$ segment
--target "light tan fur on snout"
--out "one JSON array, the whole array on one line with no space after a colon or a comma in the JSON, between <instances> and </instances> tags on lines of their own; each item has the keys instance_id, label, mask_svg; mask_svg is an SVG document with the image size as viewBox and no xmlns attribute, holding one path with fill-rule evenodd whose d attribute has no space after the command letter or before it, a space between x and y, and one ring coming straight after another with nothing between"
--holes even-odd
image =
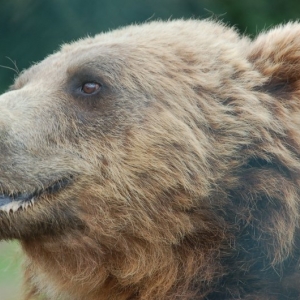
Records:
<instances>
[{"instance_id":1,"label":"light tan fur on snout","mask_svg":"<svg viewBox=\"0 0 300 300\"><path fill-rule=\"evenodd\" d=\"M253 41L240 35L233 29L212 21L179 20L131 26L74 42L22 73L8 91L0 97L0 205L0 239L19 239L26 255L24 299L71 300L110 300L275 299L300 299L299 277L300 125L300 24L290 23L261 34ZM85 93L85 86L98 88L92 94Z\"/></svg>"}]
</instances>

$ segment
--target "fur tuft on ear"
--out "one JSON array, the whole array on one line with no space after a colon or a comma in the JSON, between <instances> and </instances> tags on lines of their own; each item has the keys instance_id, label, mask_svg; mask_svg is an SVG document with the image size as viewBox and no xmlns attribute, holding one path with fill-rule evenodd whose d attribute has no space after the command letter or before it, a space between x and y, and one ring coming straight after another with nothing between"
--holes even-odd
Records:
<instances>
[{"instance_id":1,"label":"fur tuft on ear","mask_svg":"<svg viewBox=\"0 0 300 300\"><path fill-rule=\"evenodd\" d=\"M295 96L299 97L300 93L300 23L288 23L285 25L279 26L265 33L261 33L252 43L250 48L249 59L263 75L265 75L268 79L265 86L266 90L274 94L274 93L280 96L284 94L291 93Z\"/></svg>"}]
</instances>

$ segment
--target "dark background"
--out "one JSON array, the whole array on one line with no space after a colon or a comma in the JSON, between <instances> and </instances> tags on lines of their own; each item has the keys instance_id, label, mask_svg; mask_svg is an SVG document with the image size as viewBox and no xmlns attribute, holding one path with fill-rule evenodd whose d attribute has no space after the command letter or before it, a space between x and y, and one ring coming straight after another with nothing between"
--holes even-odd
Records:
<instances>
[{"instance_id":1,"label":"dark background","mask_svg":"<svg viewBox=\"0 0 300 300\"><path fill-rule=\"evenodd\" d=\"M0 0L0 64L9 67L14 67L12 62L8 58L16 62L19 69L21 70L38 61L58 49L59 45L88 35L93 35L101 31L105 31L132 23L139 23L151 19L188 18L207 18L212 16L237 27L240 32L254 36L261 31L277 24L297 19L300 15L300 0L289 0L285 1L279 0L185 0L50 0ZM15 73L10 69L0 68L0 94L12 83Z\"/></svg>"}]
</instances>

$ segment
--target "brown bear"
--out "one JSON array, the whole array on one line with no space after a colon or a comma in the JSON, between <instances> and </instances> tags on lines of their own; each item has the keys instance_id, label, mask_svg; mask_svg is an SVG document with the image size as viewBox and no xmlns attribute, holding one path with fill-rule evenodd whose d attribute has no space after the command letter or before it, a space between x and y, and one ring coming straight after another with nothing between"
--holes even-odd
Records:
<instances>
[{"instance_id":1,"label":"brown bear","mask_svg":"<svg viewBox=\"0 0 300 300\"><path fill-rule=\"evenodd\" d=\"M128 27L65 45L56 53L21 73L7 92L0 97L0 239L19 239L26 256L24 299L100 300L247 299L299 299L300 295L300 234L299 230L300 176L300 23L290 23L261 34L253 41L220 23L209 20L177 20L166 22L158 21Z\"/></svg>"}]
</instances>

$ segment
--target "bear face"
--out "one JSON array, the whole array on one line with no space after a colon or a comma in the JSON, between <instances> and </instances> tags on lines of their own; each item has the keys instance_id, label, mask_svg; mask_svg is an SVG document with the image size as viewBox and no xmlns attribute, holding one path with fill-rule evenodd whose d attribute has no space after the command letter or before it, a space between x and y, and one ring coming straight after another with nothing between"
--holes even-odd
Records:
<instances>
[{"instance_id":1,"label":"bear face","mask_svg":"<svg viewBox=\"0 0 300 300\"><path fill-rule=\"evenodd\" d=\"M298 64L299 24L289 24L261 35L254 41L241 37L233 30L213 21L189 21L153 22L139 26L132 26L65 45L56 53L21 73L9 90L0 97L0 239L19 239L27 258L25 272L27 300L43 294L46 299L226 299L278 299L283 295L296 299L299 295L297 281L299 192L298 185L299 177Z\"/></svg>"}]
</instances>

